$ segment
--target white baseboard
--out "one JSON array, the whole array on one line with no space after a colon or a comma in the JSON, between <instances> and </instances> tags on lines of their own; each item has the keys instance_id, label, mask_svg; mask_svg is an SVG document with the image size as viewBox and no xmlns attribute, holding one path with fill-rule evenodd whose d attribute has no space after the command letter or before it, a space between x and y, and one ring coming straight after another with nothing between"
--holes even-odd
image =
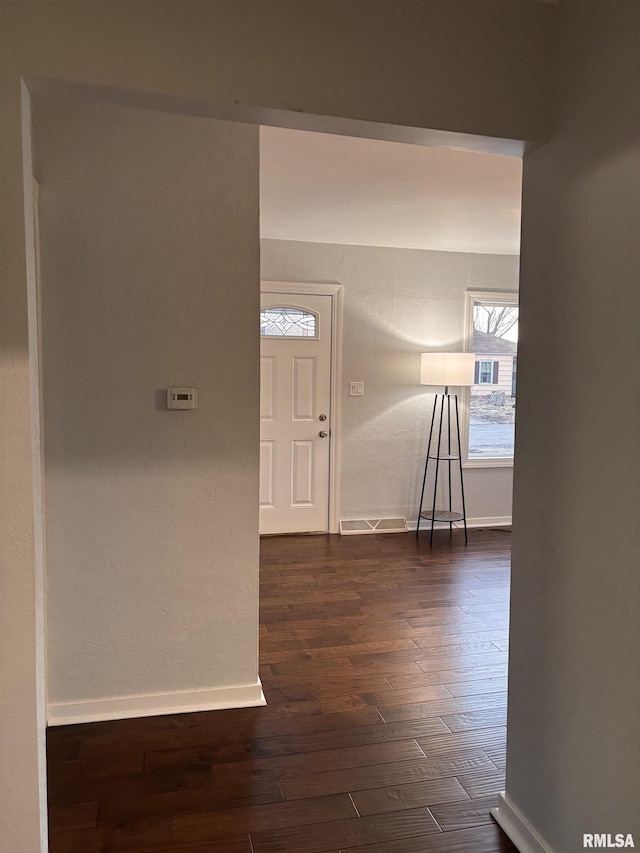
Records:
<instances>
[{"instance_id":1,"label":"white baseboard","mask_svg":"<svg viewBox=\"0 0 640 853\"><path fill-rule=\"evenodd\" d=\"M512 524L512 516L505 516L503 517L485 517L467 518L467 527L472 528L487 528L511 526Z\"/></svg>"},{"instance_id":2,"label":"white baseboard","mask_svg":"<svg viewBox=\"0 0 640 853\"><path fill-rule=\"evenodd\" d=\"M93 701L87 701L52 704L48 705L47 726L53 726L180 713L260 706L266 704L260 680L253 684L153 694L122 696Z\"/></svg>"},{"instance_id":3,"label":"white baseboard","mask_svg":"<svg viewBox=\"0 0 640 853\"><path fill-rule=\"evenodd\" d=\"M467 518L467 528L481 528L510 527L512 524L512 516L504 516L502 517L473 517ZM430 521L422 519L420 527L421 531L430 528ZM441 529L448 528L448 523L436 522L435 529ZM416 530L417 521L408 522L408 530Z\"/></svg>"},{"instance_id":4,"label":"white baseboard","mask_svg":"<svg viewBox=\"0 0 640 853\"><path fill-rule=\"evenodd\" d=\"M552 849L541 837L507 797L506 792L500 792L499 797L499 805L491 810L492 816L508 836L520 853L553 853Z\"/></svg>"}]
</instances>

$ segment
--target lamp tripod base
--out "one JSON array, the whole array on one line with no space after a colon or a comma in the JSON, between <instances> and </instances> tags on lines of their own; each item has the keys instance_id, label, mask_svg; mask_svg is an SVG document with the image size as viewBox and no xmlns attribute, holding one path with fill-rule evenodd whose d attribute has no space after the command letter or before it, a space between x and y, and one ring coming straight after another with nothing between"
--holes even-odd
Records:
<instances>
[{"instance_id":1,"label":"lamp tripod base","mask_svg":"<svg viewBox=\"0 0 640 853\"><path fill-rule=\"evenodd\" d=\"M421 520L430 521L430 534L429 543L432 544L435 523L449 523L451 533L454 525L462 522L466 545L468 541L459 422L458 398L456 394L448 394L448 387L443 394L435 397L430 429L416 528L416 536L419 536ZM452 466L459 469L460 491L462 511L452 509ZM445 481L448 485L448 491L446 497L448 508L441 508L436 506L441 465L446 466ZM434 463L433 493L431 508L423 509L431 459ZM452 448L452 427L455 427L455 441ZM452 398L454 403L454 418L452 418ZM445 432L443 444L443 428Z\"/></svg>"}]
</instances>

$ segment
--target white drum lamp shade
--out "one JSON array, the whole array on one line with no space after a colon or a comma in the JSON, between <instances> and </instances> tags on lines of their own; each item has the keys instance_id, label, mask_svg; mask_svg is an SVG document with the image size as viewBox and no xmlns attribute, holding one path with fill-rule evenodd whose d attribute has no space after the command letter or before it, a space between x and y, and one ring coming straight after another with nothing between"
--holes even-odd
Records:
<instances>
[{"instance_id":1,"label":"white drum lamp shade","mask_svg":"<svg viewBox=\"0 0 640 853\"><path fill-rule=\"evenodd\" d=\"M420 384L432 386L459 387L473 386L474 382L475 354L471 353L432 352L432 353L421 353L421 363Z\"/></svg>"}]
</instances>

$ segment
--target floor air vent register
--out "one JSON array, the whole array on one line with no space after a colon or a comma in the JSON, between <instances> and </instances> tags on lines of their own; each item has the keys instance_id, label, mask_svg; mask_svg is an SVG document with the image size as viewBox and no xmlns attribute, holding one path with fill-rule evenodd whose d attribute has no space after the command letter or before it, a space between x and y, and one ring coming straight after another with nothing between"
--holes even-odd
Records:
<instances>
[{"instance_id":1,"label":"floor air vent register","mask_svg":"<svg viewBox=\"0 0 640 853\"><path fill-rule=\"evenodd\" d=\"M373 533L396 533L407 532L407 527L406 518L383 518L379 519L368 519L342 520L340 523L340 531L341 535L351 535Z\"/></svg>"}]
</instances>

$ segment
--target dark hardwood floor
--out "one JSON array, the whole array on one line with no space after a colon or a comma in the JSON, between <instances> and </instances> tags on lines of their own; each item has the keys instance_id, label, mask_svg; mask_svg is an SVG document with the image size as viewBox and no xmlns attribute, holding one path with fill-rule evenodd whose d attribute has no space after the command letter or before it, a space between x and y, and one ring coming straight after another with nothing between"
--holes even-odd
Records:
<instances>
[{"instance_id":1,"label":"dark hardwood floor","mask_svg":"<svg viewBox=\"0 0 640 853\"><path fill-rule=\"evenodd\" d=\"M261 599L261 676L268 705L262 708L198 713L53 728L48 731L50 853L212 853L505 853L516 850L488 814L504 784L507 640L510 535L506 531L470 531L468 548L460 533L438 532L430 549L426 537L407 534L265 538L262 542Z\"/></svg>"}]
</instances>

